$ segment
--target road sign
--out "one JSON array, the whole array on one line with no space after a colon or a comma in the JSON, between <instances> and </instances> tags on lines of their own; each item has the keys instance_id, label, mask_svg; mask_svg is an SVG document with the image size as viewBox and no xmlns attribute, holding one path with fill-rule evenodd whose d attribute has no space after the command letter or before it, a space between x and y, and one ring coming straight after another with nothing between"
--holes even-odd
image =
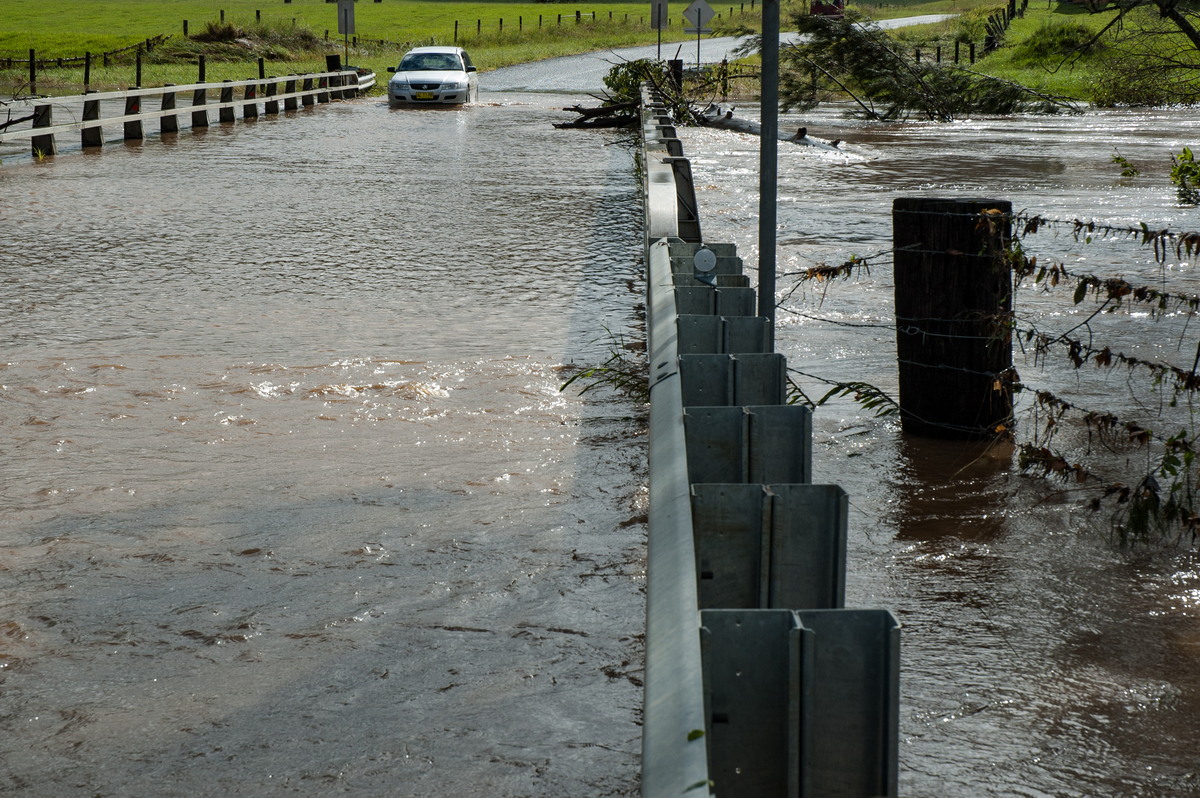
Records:
<instances>
[{"instance_id":1,"label":"road sign","mask_svg":"<svg viewBox=\"0 0 1200 798\"><path fill-rule=\"evenodd\" d=\"M652 29L661 30L666 29L668 25L668 0L651 0L651 15Z\"/></svg>"},{"instance_id":2,"label":"road sign","mask_svg":"<svg viewBox=\"0 0 1200 798\"><path fill-rule=\"evenodd\" d=\"M338 33L346 35L355 35L354 0L338 0Z\"/></svg>"},{"instance_id":3,"label":"road sign","mask_svg":"<svg viewBox=\"0 0 1200 798\"><path fill-rule=\"evenodd\" d=\"M715 13L711 6L704 0L692 0L691 4L682 12L685 19L692 23L692 29L685 32L690 33L697 33L701 32L710 33L712 30L704 30L709 22L715 17Z\"/></svg>"}]
</instances>

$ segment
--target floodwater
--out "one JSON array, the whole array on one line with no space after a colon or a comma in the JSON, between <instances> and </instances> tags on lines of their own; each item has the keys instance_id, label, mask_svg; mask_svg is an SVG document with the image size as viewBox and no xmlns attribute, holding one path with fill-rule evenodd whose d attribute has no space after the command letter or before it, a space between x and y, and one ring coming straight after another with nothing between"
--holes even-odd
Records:
<instances>
[{"instance_id":1,"label":"floodwater","mask_svg":"<svg viewBox=\"0 0 1200 798\"><path fill-rule=\"evenodd\" d=\"M902 436L894 419L878 419L847 399L820 407L814 418L814 481L841 484L851 496L848 606L891 608L902 624L900 784L906 796L1200 796L1200 559L1189 544L1121 549L1112 542L1109 510L1092 514L1078 485L1019 476L1012 451L931 442ZM945 124L877 125L848 120L837 107L782 119L783 132L805 125L813 137L844 140L839 152L779 143L779 349L808 395L819 399L833 382L866 381L896 395L890 256L892 199L900 196L952 196L1010 200L1015 208L1065 222L1095 218L1113 225L1184 231L1200 229L1200 210L1178 206L1168 175L1171 156L1200 135L1197 111L1095 112L1082 117L981 119ZM1027 284L1016 293L1017 328L1073 335L1136 357L1193 368L1200 328L1183 312L1154 319L1143 309L1090 318L1096 303L1072 304L1073 280L1047 294ZM705 239L734 242L749 265L757 263L757 139L728 130L680 129L697 184ZM1090 410L1112 412L1168 434L1193 427L1187 407L1169 408L1170 391L1154 390L1145 372L1072 367L1063 349L1042 360L1018 347L1015 363L1023 382ZM1159 265L1150 249L1118 236L1077 243L1067 224L1053 224L1024 239L1026 252L1081 273L1115 276L1163 290L1200 294L1196 264L1172 256ZM1147 470L1145 451L1098 440L1068 416L1052 445L1115 477L1128 479ZM853 255L874 257L871 270L847 281L798 285L788 274L821 262L838 265ZM1027 394L1019 394L1017 441L1032 440L1038 430ZM1140 177L1123 179L1110 158L1118 152L1143 169ZM737 114L756 118L753 106Z\"/></svg>"},{"instance_id":2,"label":"floodwater","mask_svg":"<svg viewBox=\"0 0 1200 798\"><path fill-rule=\"evenodd\" d=\"M406 112L364 99L271 119L35 163L17 156L1 168L0 423L0 791L23 795L636 795L640 744L644 480L640 409L612 394L559 392L572 364L597 365L637 329L640 210L630 157L609 136L551 130L577 96L492 93L476 108ZM901 788L905 796L1168 796L1200 794L1200 563L1189 547L1120 550L1105 536L1106 523L1060 485L1015 475L1011 453L920 442L843 400L816 413L816 480L841 484L852 499L849 606L891 608L902 622ZM845 142L839 154L781 144L780 270L887 251L892 197L941 194L997 197L1051 217L1196 229L1196 210L1177 207L1165 174L1170 153L1195 140L1200 114L1173 112L966 121L949 125L860 125L827 111L784 121ZM830 380L862 379L895 391L887 255L865 276L790 293L780 314L779 346L792 368ZM680 130L698 182L706 238L735 242L751 267L756 259L756 139L724 130ZM1021 378L1084 405L1156 422L1161 396L1127 374L1019 356ZM1143 248L1123 242L1082 244L1054 225L1025 244L1074 268L1197 291L1192 263L1157 264ZM1090 320L1097 339L1136 355L1192 366L1196 333L1186 317L1121 313ZM1092 307L1025 287L1016 298L1023 323L1063 332L1085 320ZM1115 148L1145 170L1126 180L1109 160ZM1035 425L1023 406L1017 433L1032 436ZM1067 422L1058 446L1086 438ZM823 384L797 374L811 395Z\"/></svg>"},{"instance_id":3,"label":"floodwater","mask_svg":"<svg viewBox=\"0 0 1200 798\"><path fill-rule=\"evenodd\" d=\"M603 392L559 391L574 365L599 365L636 321L640 202L631 156L609 136L556 131L561 97L503 95L471 108L403 111L368 98L136 145L110 143L100 155L69 150L50 162L11 158L0 170L0 428L0 792L35 796L86 795L632 795L637 793L643 608L644 478L640 408Z\"/></svg>"}]
</instances>

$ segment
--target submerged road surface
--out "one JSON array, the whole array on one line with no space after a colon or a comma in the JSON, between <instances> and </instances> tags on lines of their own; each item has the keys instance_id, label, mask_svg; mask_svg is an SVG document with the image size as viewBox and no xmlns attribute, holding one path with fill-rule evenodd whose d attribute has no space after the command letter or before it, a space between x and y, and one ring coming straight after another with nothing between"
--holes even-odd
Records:
<instances>
[{"instance_id":1,"label":"submerged road surface","mask_svg":"<svg viewBox=\"0 0 1200 798\"><path fill-rule=\"evenodd\" d=\"M636 795L639 770L643 544L639 409L604 392L559 391L574 367L603 363L633 317L640 245L638 187L629 155L600 136L556 132L562 97L509 95L490 105L399 111L366 99L81 154L76 150L39 163L14 158L0 169L0 216L13 222L0 259L0 729L0 793L23 796L523 796Z\"/></svg>"}]
</instances>

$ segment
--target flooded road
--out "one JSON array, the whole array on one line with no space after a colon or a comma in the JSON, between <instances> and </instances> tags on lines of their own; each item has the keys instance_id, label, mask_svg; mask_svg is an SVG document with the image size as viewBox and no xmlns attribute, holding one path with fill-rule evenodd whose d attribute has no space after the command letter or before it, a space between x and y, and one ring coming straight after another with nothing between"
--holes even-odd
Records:
<instances>
[{"instance_id":1,"label":"flooded road","mask_svg":"<svg viewBox=\"0 0 1200 798\"><path fill-rule=\"evenodd\" d=\"M0 509L0 792L24 795L471 795L482 789L494 796L636 794L640 742L643 510L639 410L611 396L558 392L574 365L607 359L611 339L633 322L640 247L638 190L629 154L600 136L560 133L552 97L493 96L476 108L405 112L368 99L141 145L110 144L102 154L68 153L45 163L6 163L0 173L0 211L7 233L0 255Z\"/></svg>"},{"instance_id":2,"label":"flooded road","mask_svg":"<svg viewBox=\"0 0 1200 798\"><path fill-rule=\"evenodd\" d=\"M0 680L0 790L17 795L241 795L548 796L636 794L640 737L644 480L639 409L613 396L557 391L575 364L599 364L634 323L640 293L640 209L630 157L608 137L551 130L578 96L488 93L479 107L411 113L363 99L303 113L36 163L8 158L0 172L0 283ZM848 401L832 402L815 415L816 481L842 484L852 503L848 605L892 608L903 624L900 788L905 796L1168 796L1200 794L1200 565L1191 551L1120 551L1071 491L1015 475L1011 452L970 450L909 439ZM1195 112L1109 113L1080 118L979 120L946 125L863 126L828 110L784 122L845 143L840 154L781 145L780 271L887 251L893 196L988 195L1065 221L1080 216L1196 230L1196 210L1177 207L1163 166L1200 128ZM866 276L791 293L780 315L779 347L810 394L852 376L895 392L890 271L884 256ZM751 267L756 259L756 139L729 131L680 129L699 185L706 238L735 242ZM1155 420L1160 402L1124 373L1072 369L1019 357L1021 378L1087 405ZM1137 246L1082 245L1051 229L1029 242L1078 269L1197 290L1191 263L1158 264ZM1132 353L1190 367L1196 338L1188 317L1122 313L1091 320L1097 336ZM1024 288L1016 299L1023 323L1065 332L1092 309ZM1143 177L1123 180L1110 162L1114 149L1145 167ZM1033 428L1025 405L1018 432Z\"/></svg>"},{"instance_id":3,"label":"flooded road","mask_svg":"<svg viewBox=\"0 0 1200 798\"><path fill-rule=\"evenodd\" d=\"M1011 449L984 450L905 437L893 419L877 419L849 400L834 400L814 414L814 481L841 484L851 503L847 606L892 608L902 625L900 785L905 796L1200 796L1200 560L1190 547L1125 551L1109 542L1108 512L1090 513L1077 485L1019 476ZM805 125L813 137L844 140L839 153L780 142L779 271L784 275L821 263L840 264L852 255L875 256L870 271L844 281L798 286L793 278L781 276L778 346L807 394L818 399L837 381L862 380L896 393L895 339L890 260L892 199L904 196L964 196L1011 200L1014 208L1069 222L1077 218L1184 231L1200 229L1200 211L1178 206L1168 175L1171 154L1196 141L1200 112L1096 112L1083 117L983 119L949 124L870 125L848 120L832 108L781 120L781 131ZM1186 312L1153 318L1143 309L1088 319L1096 304L1072 304L1073 280L1055 293L1024 286L1016 295L1017 327L1061 334L1086 321L1096 346L1190 368L1196 353L1196 326ZM705 239L735 242L749 265L757 261L757 139L727 130L680 129L697 184ZM1083 408L1109 411L1156 429L1193 428L1187 407L1169 408L1170 390L1153 390L1147 377L1125 369L1072 368L1063 352L1041 360L1018 348L1015 363L1025 385L1052 391ZM1200 291L1195 264L1170 258L1160 266L1149 249L1124 239L1078 243L1064 225L1051 225L1024 240L1026 251L1075 270L1188 293ZM1092 439L1077 421L1067 419L1054 445L1123 478L1146 467L1145 452ZM1029 440L1037 429L1028 393L1019 395L1018 440ZM1138 164L1144 174L1127 180L1110 160L1116 151ZM754 119L756 107L737 112Z\"/></svg>"}]
</instances>

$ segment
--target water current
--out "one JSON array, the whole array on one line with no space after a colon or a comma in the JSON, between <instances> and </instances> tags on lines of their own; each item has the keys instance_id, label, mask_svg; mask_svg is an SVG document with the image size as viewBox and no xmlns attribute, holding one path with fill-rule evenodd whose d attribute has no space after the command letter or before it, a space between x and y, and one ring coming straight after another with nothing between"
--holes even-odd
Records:
<instances>
[{"instance_id":1,"label":"water current","mask_svg":"<svg viewBox=\"0 0 1200 798\"><path fill-rule=\"evenodd\" d=\"M1011 452L920 441L848 401L834 401L816 412L814 481L842 484L851 501L848 606L892 608L902 623L901 795L917 796L1170 796L1200 794L1200 562L1190 548L1126 551L1112 545L1107 513L1093 514L1068 485L1017 476ZM891 202L899 196L948 196L1011 200L1014 208L1058 220L1095 219L1112 224L1190 230L1200 227L1198 211L1179 206L1168 177L1171 155L1194 141L1200 116L1196 111L1092 112L1084 116L983 119L944 124L869 125L844 118L845 108L824 108L804 116L784 115L781 132L807 126L810 136L843 142L837 151L779 143L779 273L878 254L873 269L846 281L801 285L781 276L778 346L808 394L819 399L833 381L866 380L895 395L896 375L890 262ZM697 184L705 239L734 242L750 264L757 260L757 139L725 130L682 129ZM1150 391L1148 377L1123 369L1073 368L1062 352L1041 361L1018 348L1015 362L1025 384L1054 392L1083 408L1108 411L1170 433L1191 422L1188 414L1162 407L1171 391ZM1028 252L1072 269L1184 293L1200 293L1194 262L1172 256L1158 264L1151 249L1121 238L1077 242L1068 225L1051 225L1023 241ZM1157 318L1137 308L1091 320L1094 345L1191 369L1196 351L1196 329L1184 312ZM1015 295L1019 325L1063 334L1087 319L1097 304L1073 305L1071 286L1046 294L1027 283ZM1146 469L1146 454L1119 448L1111 454L1093 440L1091 462ZM1079 453L1087 433L1068 423L1055 444ZM1124 179L1110 158L1118 152L1142 168L1142 176ZM1022 398L1017 439L1028 440L1037 428ZM758 111L751 106L736 113L754 120Z\"/></svg>"},{"instance_id":2,"label":"water current","mask_svg":"<svg viewBox=\"0 0 1200 798\"><path fill-rule=\"evenodd\" d=\"M630 154L604 137L556 132L561 98L508 96L465 109L404 111L367 99L135 145L111 143L101 155L69 151L41 164L15 158L0 171L0 284L0 751L0 792L28 795L245 795L346 793L385 796L635 795L638 773L643 563L643 469L637 409L615 398L558 391L574 365L599 364L634 316L641 241L639 191Z\"/></svg>"},{"instance_id":3,"label":"water current","mask_svg":"<svg viewBox=\"0 0 1200 798\"><path fill-rule=\"evenodd\" d=\"M616 396L558 391L572 364L600 363L637 322L640 233L636 180L629 156L608 137L550 129L578 95L488 94L478 107L409 113L366 99L262 121L37 162L11 157L0 170L0 342L0 790L15 794L521 796L637 794L644 474L639 409ZM842 484L852 501L848 606L892 608L902 622L901 794L912 796L1162 796L1200 794L1200 565L1191 551L1121 551L1104 536L1105 523L1058 486L1014 475L1011 452L922 443L843 400L816 412L816 481ZM1176 206L1164 165L1200 126L1196 112L1131 112L883 126L848 122L834 108L784 122L843 143L839 152L780 145L780 270L887 250L892 197L936 194L996 197L1049 216L1196 229L1196 211ZM890 274L884 257L867 276L792 292L780 313L779 347L793 368L830 380L863 379L895 391ZM757 140L738 132L682 130L697 180L706 239L735 242L751 267L756 262ZM1056 227L1030 241L1073 267L1197 291L1190 262L1159 264L1136 244L1080 244ZM1154 398L1120 374L1034 361L1018 358L1021 376L1086 406L1155 418ZM1185 317L1119 313L1093 321L1098 337L1131 353L1190 366L1195 348ZM1022 318L1062 332L1087 317L1088 309L1026 287L1016 299ZM1109 161L1114 149L1145 166L1144 176L1123 180Z\"/></svg>"}]
</instances>

